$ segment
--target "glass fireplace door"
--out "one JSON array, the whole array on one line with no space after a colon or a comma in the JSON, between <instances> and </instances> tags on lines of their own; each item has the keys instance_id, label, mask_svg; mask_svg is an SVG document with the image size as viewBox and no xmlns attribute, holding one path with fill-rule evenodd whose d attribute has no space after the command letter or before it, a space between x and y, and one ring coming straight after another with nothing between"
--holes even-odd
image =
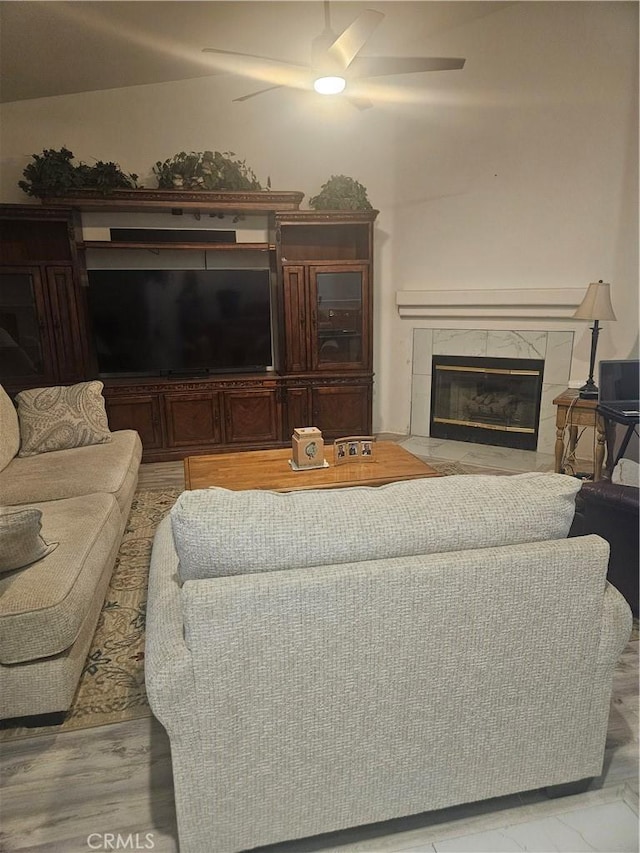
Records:
<instances>
[{"instance_id":1,"label":"glass fireplace door","mask_svg":"<svg viewBox=\"0 0 640 853\"><path fill-rule=\"evenodd\" d=\"M540 360L473 357L433 356L431 415L431 436L436 437L531 450L536 449L544 362Z\"/></svg>"}]
</instances>

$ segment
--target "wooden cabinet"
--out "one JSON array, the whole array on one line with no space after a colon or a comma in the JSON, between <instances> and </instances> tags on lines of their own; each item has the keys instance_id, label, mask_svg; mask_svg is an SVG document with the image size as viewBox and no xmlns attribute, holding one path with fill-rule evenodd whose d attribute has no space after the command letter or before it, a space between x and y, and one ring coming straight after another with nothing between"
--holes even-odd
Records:
<instances>
[{"instance_id":1,"label":"wooden cabinet","mask_svg":"<svg viewBox=\"0 0 640 853\"><path fill-rule=\"evenodd\" d=\"M284 398L283 439L290 442L294 429L298 427L314 425L312 414L310 386L305 384L286 387L283 396Z\"/></svg>"},{"instance_id":2,"label":"wooden cabinet","mask_svg":"<svg viewBox=\"0 0 640 853\"><path fill-rule=\"evenodd\" d=\"M321 429L326 441L351 434L370 434L372 427L373 224L378 211L298 211L276 214L276 248L282 284L283 322L282 346L284 355L285 398L284 437L286 441L296 426L313 425Z\"/></svg>"},{"instance_id":3,"label":"wooden cabinet","mask_svg":"<svg viewBox=\"0 0 640 853\"><path fill-rule=\"evenodd\" d=\"M84 301L80 288L76 256L73 246L74 217L71 211L41 210L24 206L1 205L0 212L0 380L10 391L41 385L73 383L86 378L89 369Z\"/></svg>"},{"instance_id":4,"label":"wooden cabinet","mask_svg":"<svg viewBox=\"0 0 640 853\"><path fill-rule=\"evenodd\" d=\"M309 379L306 384L287 387L285 393L286 406L285 439L291 436L295 428L304 425L313 425L322 430L325 441L348 435L365 435L371 433L371 406L372 380L364 377L347 383L338 379L328 380L321 384Z\"/></svg>"},{"instance_id":5,"label":"wooden cabinet","mask_svg":"<svg viewBox=\"0 0 640 853\"><path fill-rule=\"evenodd\" d=\"M139 433L145 452L162 447L162 427L160 401L158 395L150 394L134 394L110 395L107 388L105 395L106 408L110 430L133 429Z\"/></svg>"},{"instance_id":6,"label":"wooden cabinet","mask_svg":"<svg viewBox=\"0 0 640 853\"><path fill-rule=\"evenodd\" d=\"M361 370L370 368L371 355L369 343L370 314L369 307L370 301L368 271L368 266L363 264L349 265L310 266L308 270L309 284L309 312L310 318L309 341L309 368L314 371L328 371Z\"/></svg>"},{"instance_id":7,"label":"wooden cabinet","mask_svg":"<svg viewBox=\"0 0 640 853\"><path fill-rule=\"evenodd\" d=\"M312 423L321 429L325 438L333 439L344 436L369 434L371 430L371 385L341 385L312 387L311 391L312 405Z\"/></svg>"},{"instance_id":8,"label":"wooden cabinet","mask_svg":"<svg viewBox=\"0 0 640 853\"><path fill-rule=\"evenodd\" d=\"M86 374L85 356L86 350L82 309L79 298L79 291L76 287L73 268L69 266L46 266L47 290L50 306L50 313L52 325L56 367L58 380L62 383L74 383L82 380Z\"/></svg>"},{"instance_id":9,"label":"wooden cabinet","mask_svg":"<svg viewBox=\"0 0 640 853\"><path fill-rule=\"evenodd\" d=\"M136 429L141 436L145 461L159 461L182 458L186 455L221 452L225 450L277 447L281 445L281 407L278 380L273 377L232 375L192 380L184 379L152 378L105 380L104 394L110 429Z\"/></svg>"},{"instance_id":10,"label":"wooden cabinet","mask_svg":"<svg viewBox=\"0 0 640 853\"><path fill-rule=\"evenodd\" d=\"M370 293L368 264L327 265L284 265L283 270L283 296L285 319L285 359L287 372L365 370L370 368L371 355L370 338Z\"/></svg>"},{"instance_id":11,"label":"wooden cabinet","mask_svg":"<svg viewBox=\"0 0 640 853\"><path fill-rule=\"evenodd\" d=\"M14 384L35 385L39 383L50 384L55 381L56 375L53 342L53 329L46 294L46 277L43 283L40 267L4 267L0 267L0 382L10 387Z\"/></svg>"},{"instance_id":12,"label":"wooden cabinet","mask_svg":"<svg viewBox=\"0 0 640 853\"><path fill-rule=\"evenodd\" d=\"M220 396L218 391L203 390L197 393L178 393L168 392L164 394L164 401L167 430L167 447L172 448L186 448L211 444L219 444L221 440L220 421Z\"/></svg>"},{"instance_id":13,"label":"wooden cabinet","mask_svg":"<svg viewBox=\"0 0 640 853\"><path fill-rule=\"evenodd\" d=\"M370 371L372 366L372 293L370 284L372 275L372 232L376 211L316 213L300 212L276 215L276 241L282 281L284 367L286 372L343 373L353 371Z\"/></svg>"},{"instance_id":14,"label":"wooden cabinet","mask_svg":"<svg viewBox=\"0 0 640 853\"><path fill-rule=\"evenodd\" d=\"M277 393L274 387L258 390L230 390L223 392L222 398L224 411L224 424L225 442L229 444L244 443L258 444L279 442L280 432L278 413Z\"/></svg>"},{"instance_id":15,"label":"wooden cabinet","mask_svg":"<svg viewBox=\"0 0 640 853\"><path fill-rule=\"evenodd\" d=\"M136 429L142 438L145 462L180 459L186 455L288 445L294 427L317 425L327 440L350 434L371 433L373 277L373 227L378 211L299 211L300 193L258 194L158 192L141 190L75 199L57 205L0 205L0 381L12 394L24 388L102 378L110 429ZM233 269L251 268L256 252L268 255L260 261L273 275L271 310L274 339L274 369L258 374L210 374L202 377L152 376L98 376L96 345L88 311L86 258L112 264L115 250L130 256L147 248L159 254L168 249L174 266L177 254L189 258L198 249L218 266L223 265L222 251ZM107 226L93 229L101 239L83 239L81 216L96 212L112 214L115 222L124 211L133 228L134 214L166 214L168 227L185 231L185 239L176 236L170 246L151 235L148 240L103 234ZM249 237L261 234L257 242L206 243L206 255L198 233L170 215L177 211L195 215L225 213L262 216L264 221Z\"/></svg>"},{"instance_id":16,"label":"wooden cabinet","mask_svg":"<svg viewBox=\"0 0 640 853\"><path fill-rule=\"evenodd\" d=\"M294 373L303 372L308 368L308 298L307 277L305 267L301 265L287 265L282 266L283 305L284 317L284 368L286 372Z\"/></svg>"}]
</instances>

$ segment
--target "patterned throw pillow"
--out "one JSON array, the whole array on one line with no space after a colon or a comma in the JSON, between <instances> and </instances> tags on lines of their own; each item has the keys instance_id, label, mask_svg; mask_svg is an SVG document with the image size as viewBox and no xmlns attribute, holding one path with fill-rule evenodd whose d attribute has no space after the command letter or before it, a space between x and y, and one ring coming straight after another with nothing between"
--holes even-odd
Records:
<instances>
[{"instance_id":1,"label":"patterned throw pillow","mask_svg":"<svg viewBox=\"0 0 640 853\"><path fill-rule=\"evenodd\" d=\"M19 457L32 456L41 453L109 442L111 438L102 392L103 382L92 381L69 386L60 386L23 391L16 395L21 441Z\"/></svg>"},{"instance_id":2,"label":"patterned throw pillow","mask_svg":"<svg viewBox=\"0 0 640 853\"><path fill-rule=\"evenodd\" d=\"M14 511L0 510L0 574L27 566L41 559L55 549L59 543L47 543L40 534L42 514L40 510L31 508Z\"/></svg>"}]
</instances>

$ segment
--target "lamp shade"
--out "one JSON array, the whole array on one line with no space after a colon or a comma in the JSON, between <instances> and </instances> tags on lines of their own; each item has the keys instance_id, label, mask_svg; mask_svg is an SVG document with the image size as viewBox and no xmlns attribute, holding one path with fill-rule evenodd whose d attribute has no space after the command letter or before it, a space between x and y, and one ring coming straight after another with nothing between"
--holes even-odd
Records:
<instances>
[{"instance_id":1,"label":"lamp shade","mask_svg":"<svg viewBox=\"0 0 640 853\"><path fill-rule=\"evenodd\" d=\"M580 305L572 316L577 319L590 320L617 320L612 307L610 296L610 284L599 281L589 284L585 295Z\"/></svg>"}]
</instances>

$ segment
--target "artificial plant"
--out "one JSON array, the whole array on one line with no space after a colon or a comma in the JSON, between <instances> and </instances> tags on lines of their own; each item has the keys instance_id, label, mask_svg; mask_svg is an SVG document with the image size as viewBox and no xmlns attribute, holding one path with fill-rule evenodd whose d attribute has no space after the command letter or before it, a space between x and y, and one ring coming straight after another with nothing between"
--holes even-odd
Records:
<instances>
[{"instance_id":1,"label":"artificial plant","mask_svg":"<svg viewBox=\"0 0 640 853\"><path fill-rule=\"evenodd\" d=\"M158 180L158 187L163 189L208 190L261 190L262 188L253 171L244 160L232 159L237 155L233 152L203 151L205 152L181 152L163 162L158 161L152 169Z\"/></svg>"},{"instance_id":2,"label":"artificial plant","mask_svg":"<svg viewBox=\"0 0 640 853\"><path fill-rule=\"evenodd\" d=\"M59 150L45 148L41 154L32 154L32 160L23 171L24 180L18 182L19 187L28 195L41 198L63 196L80 189L94 189L106 194L112 190L120 188L137 188L137 175L124 173L117 163L98 161L92 166L83 163L73 164L74 154L64 146Z\"/></svg>"},{"instance_id":3,"label":"artificial plant","mask_svg":"<svg viewBox=\"0 0 640 853\"><path fill-rule=\"evenodd\" d=\"M317 210L358 210L373 209L367 197L367 190L363 185L351 177L343 175L332 175L328 181L322 185L320 193L309 199L309 206Z\"/></svg>"}]
</instances>

